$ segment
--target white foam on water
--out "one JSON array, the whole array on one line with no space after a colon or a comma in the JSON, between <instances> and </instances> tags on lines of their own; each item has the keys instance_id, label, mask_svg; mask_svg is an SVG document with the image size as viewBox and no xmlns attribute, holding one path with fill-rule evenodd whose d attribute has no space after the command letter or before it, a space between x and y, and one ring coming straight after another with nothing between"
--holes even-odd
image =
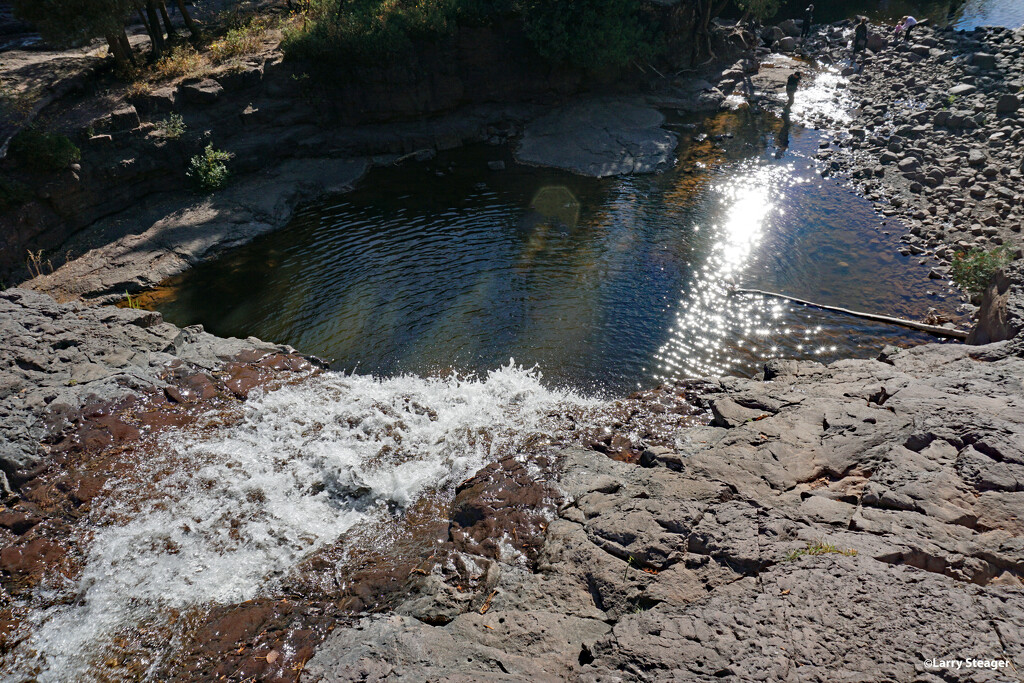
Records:
<instances>
[{"instance_id":1,"label":"white foam on water","mask_svg":"<svg viewBox=\"0 0 1024 683\"><path fill-rule=\"evenodd\" d=\"M595 406L597 401L543 387L539 372L523 370L510 363L482 378L385 378L331 373L248 400L239 421L231 427L211 430L200 428L163 437L158 455L140 463L134 475L114 482L86 552L86 564L70 601L31 613L30 635L4 665L14 681L33 673L41 681L92 680L114 638L136 636L139 623L162 619L170 611L205 605L238 603L266 593L304 557L334 542L355 525L372 524L374 516L409 505L426 492L452 487L501 454L513 452L550 423L549 415L565 408Z\"/></svg>"}]
</instances>

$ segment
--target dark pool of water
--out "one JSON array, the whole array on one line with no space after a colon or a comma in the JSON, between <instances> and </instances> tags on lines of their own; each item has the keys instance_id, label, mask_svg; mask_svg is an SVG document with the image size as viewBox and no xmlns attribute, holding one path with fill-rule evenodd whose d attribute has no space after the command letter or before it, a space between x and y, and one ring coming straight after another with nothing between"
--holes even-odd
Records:
<instances>
[{"instance_id":1,"label":"dark pool of water","mask_svg":"<svg viewBox=\"0 0 1024 683\"><path fill-rule=\"evenodd\" d=\"M946 286L927 278L928 267L895 252L899 226L885 226L866 201L816 173L812 159L821 138L819 133L794 126L785 155L773 146L781 122L770 115L742 112L719 115L703 128L713 139L694 143L694 131L680 128L683 140L677 170L662 175L599 180L515 165L505 148L482 147L463 150L425 163L373 171L357 190L301 213L287 228L264 237L218 261L190 270L153 294L148 302L178 326L199 323L216 334L273 340L331 360L337 369L381 374L487 370L510 361L541 368L550 383L619 393L669 377L725 373L751 375L767 357L782 356L822 359L875 355L885 344L925 342L927 335L762 298L728 295L727 283L790 293L798 297L887 314L919 318L932 306L951 313L957 301L943 298ZM490 171L487 161L504 160L509 170ZM714 143L715 134L733 135Z\"/></svg>"}]
</instances>

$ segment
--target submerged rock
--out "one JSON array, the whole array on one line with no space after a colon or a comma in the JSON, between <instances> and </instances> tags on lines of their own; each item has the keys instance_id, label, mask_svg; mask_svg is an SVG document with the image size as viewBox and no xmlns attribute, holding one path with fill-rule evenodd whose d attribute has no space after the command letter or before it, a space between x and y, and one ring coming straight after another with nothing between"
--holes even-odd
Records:
<instances>
[{"instance_id":1,"label":"submerged rock","mask_svg":"<svg viewBox=\"0 0 1024 683\"><path fill-rule=\"evenodd\" d=\"M527 124L521 141L515 153L516 159L525 164L558 168L593 177L651 173L665 170L670 166L677 143L676 136L662 128L664 116L657 110L630 100L601 99L572 105L557 110Z\"/></svg>"}]
</instances>

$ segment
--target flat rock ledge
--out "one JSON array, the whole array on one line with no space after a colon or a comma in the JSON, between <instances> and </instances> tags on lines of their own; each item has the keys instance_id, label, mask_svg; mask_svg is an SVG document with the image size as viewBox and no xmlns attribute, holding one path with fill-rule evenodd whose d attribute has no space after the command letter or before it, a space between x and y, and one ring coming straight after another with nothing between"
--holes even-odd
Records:
<instances>
[{"instance_id":1,"label":"flat rock ledge","mask_svg":"<svg viewBox=\"0 0 1024 683\"><path fill-rule=\"evenodd\" d=\"M169 368L185 366L197 372L212 372L245 353L294 353L291 347L269 344L252 337L246 340L218 338L196 325L182 329L164 321L159 313L135 309L85 305L75 302L61 305L45 294L25 289L8 289L0 294L0 477L28 478L33 470L48 463L44 440L66 427L65 417L90 404L112 403L169 385L165 375Z\"/></svg>"},{"instance_id":2,"label":"flat rock ledge","mask_svg":"<svg viewBox=\"0 0 1024 683\"><path fill-rule=\"evenodd\" d=\"M641 100L617 99L596 99L560 108L527 124L515 154L517 161L530 165L556 168L591 177L654 173L666 170L670 167L677 144L676 136L662 128L665 118L658 110L645 105Z\"/></svg>"},{"instance_id":3,"label":"flat rock ledge","mask_svg":"<svg viewBox=\"0 0 1024 683\"><path fill-rule=\"evenodd\" d=\"M680 432L675 448L645 451L640 466L614 461L590 450L561 451L553 476L563 499L546 528L534 563L462 553L423 579L414 597L388 615L374 615L334 631L305 669L307 681L671 681L994 681L1014 678L1006 668L937 669L928 660L968 659L1024 664L1024 360L1004 342L983 346L930 344L906 350L887 349L877 360L846 360L829 365L774 360L759 379L710 379L702 398L714 415L713 424ZM462 571L468 579L443 580Z\"/></svg>"},{"instance_id":4,"label":"flat rock ledge","mask_svg":"<svg viewBox=\"0 0 1024 683\"><path fill-rule=\"evenodd\" d=\"M93 248L51 273L34 278L20 286L49 294L60 300L82 299L98 303L117 303L127 294L154 287L173 275L249 242L260 235L284 227L301 204L326 194L348 190L366 173L370 165L366 159L290 159L212 195L198 198L182 208L180 199L175 198L135 207L132 220L140 229Z\"/></svg>"}]
</instances>

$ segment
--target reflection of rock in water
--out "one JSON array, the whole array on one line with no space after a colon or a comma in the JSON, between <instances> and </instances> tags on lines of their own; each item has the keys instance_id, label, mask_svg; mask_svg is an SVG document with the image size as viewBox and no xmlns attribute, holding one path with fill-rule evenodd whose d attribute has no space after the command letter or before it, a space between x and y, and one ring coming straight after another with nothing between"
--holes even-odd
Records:
<instances>
[{"instance_id":1,"label":"reflection of rock in water","mask_svg":"<svg viewBox=\"0 0 1024 683\"><path fill-rule=\"evenodd\" d=\"M538 191L531 201L530 208L545 218L551 219L571 228L576 227L580 216L580 204L570 189L564 186L545 186Z\"/></svg>"}]
</instances>

